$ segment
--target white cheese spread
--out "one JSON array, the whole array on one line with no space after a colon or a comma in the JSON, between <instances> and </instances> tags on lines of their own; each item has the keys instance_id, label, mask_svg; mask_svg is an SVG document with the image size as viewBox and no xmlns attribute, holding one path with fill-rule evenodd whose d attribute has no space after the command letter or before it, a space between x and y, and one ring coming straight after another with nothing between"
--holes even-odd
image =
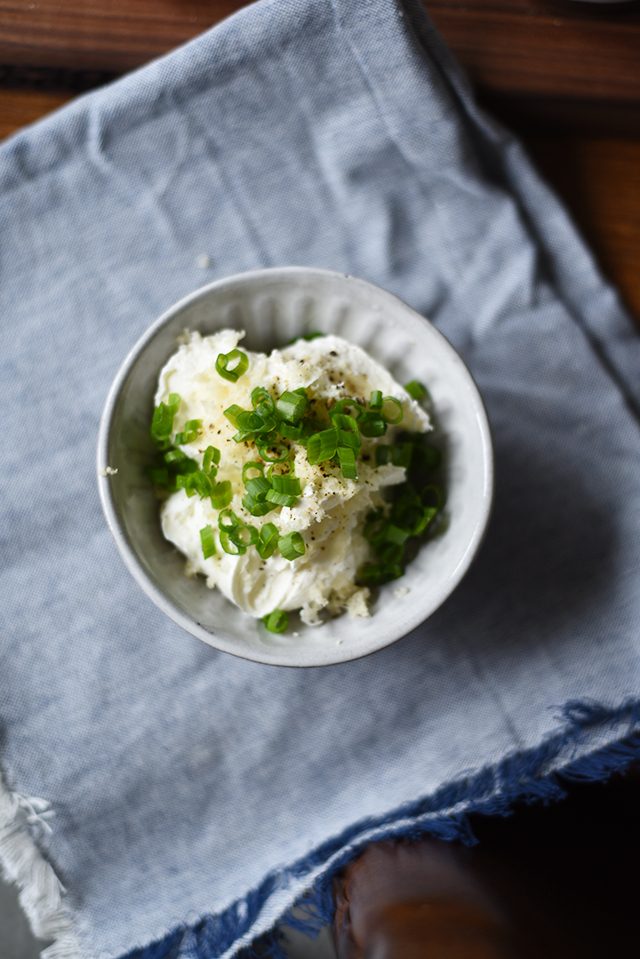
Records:
<instances>
[{"instance_id":1,"label":"white cheese spread","mask_svg":"<svg viewBox=\"0 0 640 959\"><path fill-rule=\"evenodd\" d=\"M217 355L234 350L245 334L241 331L226 330L204 337L196 332L183 336L180 346L161 371L155 402L167 402L170 393L178 393L181 399L173 430L182 431L187 420L202 420L202 430L195 441L179 447L201 466L206 447L215 446L221 454L217 480L230 480L234 497L229 507L246 522L258 527L273 521L282 535L297 530L305 540L306 552L291 562L277 552L265 560L251 547L242 555L229 555L219 546L218 513L208 498L188 497L182 488L168 496L161 509L162 532L187 558L187 573L205 575L208 587L216 588L246 613L260 618L275 610L300 610L304 623L317 624L322 609L334 613L347 609L354 615L367 615L367 590L356 586L356 572L368 556L369 546L361 531L367 512L381 504L381 490L405 480L405 468L391 465L375 466L376 439L363 439L356 480L344 478L339 468L325 462L310 466L304 447L295 444L294 471L301 483L301 495L293 507L279 507L257 519L243 508L242 465L258 458L253 444L233 441L236 430L223 411L233 404L251 410L251 391L263 386L275 396L305 386L311 399L329 403L347 396L368 398L374 389L401 401L403 409L401 427L389 427L383 441L388 442L400 429L423 433L431 428L428 416L384 368L359 347L333 335L304 340L268 354L247 352L249 369L233 383L223 378L216 370ZM199 530L210 524L216 537L216 553L204 559Z\"/></svg>"}]
</instances>

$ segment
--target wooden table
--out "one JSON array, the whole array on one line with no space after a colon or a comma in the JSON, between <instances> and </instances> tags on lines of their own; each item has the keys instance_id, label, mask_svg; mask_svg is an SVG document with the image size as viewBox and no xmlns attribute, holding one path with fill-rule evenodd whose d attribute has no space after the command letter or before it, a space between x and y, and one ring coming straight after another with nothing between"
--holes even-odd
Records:
<instances>
[{"instance_id":1,"label":"wooden table","mask_svg":"<svg viewBox=\"0 0 640 959\"><path fill-rule=\"evenodd\" d=\"M473 79L483 104L520 134L543 173L555 187L595 251L606 274L618 285L635 316L640 316L640 60L640 1L602 6L565 0L432 0L428 5L432 18ZM0 0L0 138L56 108L76 93L105 82L191 38L245 4L240 0Z\"/></svg>"}]
</instances>

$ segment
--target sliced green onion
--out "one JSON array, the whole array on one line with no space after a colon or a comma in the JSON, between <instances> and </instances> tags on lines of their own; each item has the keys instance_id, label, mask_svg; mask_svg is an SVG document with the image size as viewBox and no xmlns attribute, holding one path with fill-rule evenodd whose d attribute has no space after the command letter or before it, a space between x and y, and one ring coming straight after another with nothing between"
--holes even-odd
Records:
<instances>
[{"instance_id":1,"label":"sliced green onion","mask_svg":"<svg viewBox=\"0 0 640 959\"><path fill-rule=\"evenodd\" d=\"M283 493L295 496L299 496L301 492L301 484L299 478L286 475L274 474L271 478L273 488L276 492Z\"/></svg>"},{"instance_id":2,"label":"sliced green onion","mask_svg":"<svg viewBox=\"0 0 640 959\"><path fill-rule=\"evenodd\" d=\"M382 408L383 400L383 396L381 390L375 390L371 392L369 404L370 409L378 411Z\"/></svg>"},{"instance_id":3,"label":"sliced green onion","mask_svg":"<svg viewBox=\"0 0 640 959\"><path fill-rule=\"evenodd\" d=\"M257 517L265 515L275 508L274 505L264 500L259 501L247 494L243 497L242 502L245 509L253 516Z\"/></svg>"},{"instance_id":4,"label":"sliced green onion","mask_svg":"<svg viewBox=\"0 0 640 959\"><path fill-rule=\"evenodd\" d=\"M420 517L414 524L412 531L412 535L417 536L421 535L431 524L439 512L439 509L434 507L425 507Z\"/></svg>"},{"instance_id":5,"label":"sliced green onion","mask_svg":"<svg viewBox=\"0 0 640 959\"><path fill-rule=\"evenodd\" d=\"M169 394L167 403L161 402L154 410L150 429L151 437L156 443L162 444L169 440L173 427L174 418L181 401L179 394L173 393Z\"/></svg>"},{"instance_id":6,"label":"sliced green onion","mask_svg":"<svg viewBox=\"0 0 640 959\"><path fill-rule=\"evenodd\" d=\"M381 414L377 412L372 411L362 413L357 420L360 431L365 437L378 437L384 435L387 429L387 425Z\"/></svg>"},{"instance_id":7,"label":"sliced green onion","mask_svg":"<svg viewBox=\"0 0 640 959\"><path fill-rule=\"evenodd\" d=\"M247 480L245 484L248 495L258 502L264 501L267 494L271 488L270 483L263 475Z\"/></svg>"},{"instance_id":8,"label":"sliced green onion","mask_svg":"<svg viewBox=\"0 0 640 959\"><path fill-rule=\"evenodd\" d=\"M339 446L337 450L338 458L341 470L344 477L349 479L356 480L357 478L357 472L355 455L353 449L347 446Z\"/></svg>"},{"instance_id":9,"label":"sliced green onion","mask_svg":"<svg viewBox=\"0 0 640 959\"><path fill-rule=\"evenodd\" d=\"M404 572L403 567L399 564L389 564L367 563L362 566L358 572L357 577L357 581L364 585L379 585L402 576Z\"/></svg>"},{"instance_id":10,"label":"sliced green onion","mask_svg":"<svg viewBox=\"0 0 640 959\"><path fill-rule=\"evenodd\" d=\"M280 506L291 507L295 505L298 499L297 496L279 492L274 489L270 489L266 496L266 501Z\"/></svg>"},{"instance_id":11,"label":"sliced green onion","mask_svg":"<svg viewBox=\"0 0 640 959\"><path fill-rule=\"evenodd\" d=\"M158 468L151 468L149 471L149 477L153 485L157 487L168 487L169 483L169 473L167 469L163 467Z\"/></svg>"},{"instance_id":12,"label":"sliced green onion","mask_svg":"<svg viewBox=\"0 0 640 959\"><path fill-rule=\"evenodd\" d=\"M188 483L189 487L195 490L201 498L204 498L211 495L214 489L214 484L210 476L203 471L199 470L191 474L188 474Z\"/></svg>"},{"instance_id":13,"label":"sliced green onion","mask_svg":"<svg viewBox=\"0 0 640 959\"><path fill-rule=\"evenodd\" d=\"M399 545L403 545L409 539L411 532L392 523L387 523L382 534L384 541Z\"/></svg>"},{"instance_id":14,"label":"sliced green onion","mask_svg":"<svg viewBox=\"0 0 640 959\"><path fill-rule=\"evenodd\" d=\"M232 555L243 555L246 551L247 547L232 540L228 531L223 529L219 531L220 544L225 553Z\"/></svg>"},{"instance_id":15,"label":"sliced green onion","mask_svg":"<svg viewBox=\"0 0 640 959\"><path fill-rule=\"evenodd\" d=\"M258 541L256 547L259 554L262 559L267 559L274 553L278 543L279 535L277 527L272 523L266 523L261 527Z\"/></svg>"},{"instance_id":16,"label":"sliced green onion","mask_svg":"<svg viewBox=\"0 0 640 959\"><path fill-rule=\"evenodd\" d=\"M244 411L237 416L237 426L239 430L245 431L251 433L259 431L263 426L264 420L258 413L251 411Z\"/></svg>"},{"instance_id":17,"label":"sliced green onion","mask_svg":"<svg viewBox=\"0 0 640 959\"><path fill-rule=\"evenodd\" d=\"M195 495L196 491L193 481L192 474L178 474L175 479L175 483L176 489L183 489L189 499Z\"/></svg>"},{"instance_id":18,"label":"sliced green onion","mask_svg":"<svg viewBox=\"0 0 640 959\"><path fill-rule=\"evenodd\" d=\"M202 421L198 419L191 419L185 423L184 430L176 434L175 443L177 445L187 444L195 441L202 431Z\"/></svg>"},{"instance_id":19,"label":"sliced green onion","mask_svg":"<svg viewBox=\"0 0 640 959\"><path fill-rule=\"evenodd\" d=\"M203 463L202 467L205 472L210 472L214 466L216 467L220 464L221 455L220 450L212 446L208 446L205 451L203 458Z\"/></svg>"},{"instance_id":20,"label":"sliced green onion","mask_svg":"<svg viewBox=\"0 0 640 959\"><path fill-rule=\"evenodd\" d=\"M226 354L220 353L216 360L216 370L220 376L231 382L236 382L248 369L249 363L247 354L237 348Z\"/></svg>"},{"instance_id":21,"label":"sliced green onion","mask_svg":"<svg viewBox=\"0 0 640 959\"><path fill-rule=\"evenodd\" d=\"M233 496L231 482L227 480L218 482L214 485L210 496L210 500L213 508L218 510L226 508L231 502Z\"/></svg>"},{"instance_id":22,"label":"sliced green onion","mask_svg":"<svg viewBox=\"0 0 640 959\"><path fill-rule=\"evenodd\" d=\"M236 404L232 404L230 407L226 408L223 412L225 417L231 422L234 427L237 427L238 423L237 424L238 418L244 411L243 408Z\"/></svg>"},{"instance_id":23,"label":"sliced green onion","mask_svg":"<svg viewBox=\"0 0 640 959\"><path fill-rule=\"evenodd\" d=\"M426 398L429 394L427 388L419 381L413 380L405 384L404 388L411 398L419 402Z\"/></svg>"},{"instance_id":24,"label":"sliced green onion","mask_svg":"<svg viewBox=\"0 0 640 959\"><path fill-rule=\"evenodd\" d=\"M264 463L260 461L251 461L244 464L242 470L242 481L246 484L248 480L260 477L264 474Z\"/></svg>"},{"instance_id":25,"label":"sliced green onion","mask_svg":"<svg viewBox=\"0 0 640 959\"><path fill-rule=\"evenodd\" d=\"M274 463L268 466L265 474L270 483L272 483L274 475L290 475L293 466L289 460L288 462Z\"/></svg>"},{"instance_id":26,"label":"sliced green onion","mask_svg":"<svg viewBox=\"0 0 640 959\"><path fill-rule=\"evenodd\" d=\"M341 413L336 413L332 411L330 415L333 425L338 428L345 431L354 433L357 437L359 434L359 429L357 421L353 416Z\"/></svg>"},{"instance_id":27,"label":"sliced green onion","mask_svg":"<svg viewBox=\"0 0 640 959\"><path fill-rule=\"evenodd\" d=\"M263 406L271 411L275 408L275 404L271 395L265 387L255 387L251 393L251 401L253 406L256 411L259 406Z\"/></svg>"},{"instance_id":28,"label":"sliced green onion","mask_svg":"<svg viewBox=\"0 0 640 959\"><path fill-rule=\"evenodd\" d=\"M360 450L361 444L360 436L349 431L339 430L338 433L338 446L344 446L348 447L354 451L354 455Z\"/></svg>"},{"instance_id":29,"label":"sliced green onion","mask_svg":"<svg viewBox=\"0 0 640 959\"><path fill-rule=\"evenodd\" d=\"M297 424L304 414L308 405L308 399L306 395L300 392L285 391L276 402L276 407L277 411L284 420L293 424Z\"/></svg>"},{"instance_id":30,"label":"sliced green onion","mask_svg":"<svg viewBox=\"0 0 640 959\"><path fill-rule=\"evenodd\" d=\"M261 458L267 462L274 463L284 462L289 457L290 453L289 447L284 444L278 443L274 443L269 445L258 445L258 451Z\"/></svg>"},{"instance_id":31,"label":"sliced green onion","mask_svg":"<svg viewBox=\"0 0 640 959\"><path fill-rule=\"evenodd\" d=\"M278 547L281 554L285 559L292 561L305 554L306 548L303 538L299 532L292 532L278 538Z\"/></svg>"},{"instance_id":32,"label":"sliced green onion","mask_svg":"<svg viewBox=\"0 0 640 959\"><path fill-rule=\"evenodd\" d=\"M207 525L200 530L200 537L203 555L204 559L208 559L216 553L215 541L212 526Z\"/></svg>"},{"instance_id":33,"label":"sliced green onion","mask_svg":"<svg viewBox=\"0 0 640 959\"><path fill-rule=\"evenodd\" d=\"M385 569L390 565L396 565L403 566L404 554L404 544L394 543L396 542L386 541L379 545L377 549L377 557Z\"/></svg>"},{"instance_id":34,"label":"sliced green onion","mask_svg":"<svg viewBox=\"0 0 640 959\"><path fill-rule=\"evenodd\" d=\"M231 509L223 508L218 517L218 525L221 530L229 531L237 526L241 525L241 520Z\"/></svg>"},{"instance_id":35,"label":"sliced green onion","mask_svg":"<svg viewBox=\"0 0 640 959\"><path fill-rule=\"evenodd\" d=\"M230 539L235 545L247 547L254 545L258 542L258 532L256 528L248 524L240 524L227 531Z\"/></svg>"},{"instance_id":36,"label":"sliced green onion","mask_svg":"<svg viewBox=\"0 0 640 959\"><path fill-rule=\"evenodd\" d=\"M309 439L307 445L307 457L310 464L314 465L318 463L332 458L336 453L338 445L338 431L335 427L313 434Z\"/></svg>"},{"instance_id":37,"label":"sliced green onion","mask_svg":"<svg viewBox=\"0 0 640 959\"><path fill-rule=\"evenodd\" d=\"M392 425L396 425L401 422L404 412L401 401L394 397L390 396L384 396L380 413L385 422Z\"/></svg>"},{"instance_id":38,"label":"sliced green onion","mask_svg":"<svg viewBox=\"0 0 640 959\"><path fill-rule=\"evenodd\" d=\"M345 413L356 418L365 410L363 406L357 399L350 397L346 397L336 402L331 411L331 417L335 414L341 414Z\"/></svg>"},{"instance_id":39,"label":"sliced green onion","mask_svg":"<svg viewBox=\"0 0 640 959\"><path fill-rule=\"evenodd\" d=\"M172 449L164 454L164 459L165 463L170 464L174 464L179 463L188 459L187 455L181 450L177 449Z\"/></svg>"},{"instance_id":40,"label":"sliced green onion","mask_svg":"<svg viewBox=\"0 0 640 959\"><path fill-rule=\"evenodd\" d=\"M262 621L266 629L271 632L277 634L283 633L287 629L289 620L288 613L282 610L276 609L262 619Z\"/></svg>"},{"instance_id":41,"label":"sliced green onion","mask_svg":"<svg viewBox=\"0 0 640 959\"><path fill-rule=\"evenodd\" d=\"M285 438L293 440L299 440L303 437L304 431L303 426L298 426L282 421L279 425L279 433Z\"/></svg>"}]
</instances>

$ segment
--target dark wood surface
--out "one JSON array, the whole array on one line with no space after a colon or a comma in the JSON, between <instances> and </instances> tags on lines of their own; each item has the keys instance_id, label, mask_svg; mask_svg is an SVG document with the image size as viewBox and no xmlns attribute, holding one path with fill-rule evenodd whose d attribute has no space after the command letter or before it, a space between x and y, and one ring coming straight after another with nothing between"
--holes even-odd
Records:
<instances>
[{"instance_id":1,"label":"dark wood surface","mask_svg":"<svg viewBox=\"0 0 640 959\"><path fill-rule=\"evenodd\" d=\"M519 133L546 177L564 200L599 259L607 275L617 284L635 316L640 316L640 62L640 2L601 5L558 0L432 0L427 5L432 18L469 73L485 106ZM96 86L173 48L247 4L239 0L0 0L0 138L58 107L77 92Z\"/></svg>"}]
</instances>

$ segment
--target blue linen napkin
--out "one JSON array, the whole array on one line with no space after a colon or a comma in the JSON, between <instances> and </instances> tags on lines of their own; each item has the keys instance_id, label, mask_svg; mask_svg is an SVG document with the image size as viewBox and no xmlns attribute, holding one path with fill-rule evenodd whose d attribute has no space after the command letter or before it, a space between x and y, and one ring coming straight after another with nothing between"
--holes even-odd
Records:
<instances>
[{"instance_id":1,"label":"blue linen napkin","mask_svg":"<svg viewBox=\"0 0 640 959\"><path fill-rule=\"evenodd\" d=\"M331 914L330 876L368 841L425 832L469 840L468 810L506 812L515 799L562 795L558 773L600 779L638 755L640 587L640 339L554 197L536 176L518 143L478 110L462 77L416 2L385 0L262 0L175 53L81 100L11 139L0 150L0 298L5 336L2 354L2 564L0 860L19 884L37 933L55 938L50 959L114 959L140 946L136 959L232 957L269 929L305 891L309 928ZM434 321L466 358L488 403L497 453L496 509L488 538L465 583L429 622L392 648L350 665L304 670L265 667L217 653L169 622L136 587L119 558L101 515L94 473L95 432L107 388L124 354L151 321L173 301L212 278L251 268L294 263L342 269L390 288Z\"/></svg>"}]
</instances>

